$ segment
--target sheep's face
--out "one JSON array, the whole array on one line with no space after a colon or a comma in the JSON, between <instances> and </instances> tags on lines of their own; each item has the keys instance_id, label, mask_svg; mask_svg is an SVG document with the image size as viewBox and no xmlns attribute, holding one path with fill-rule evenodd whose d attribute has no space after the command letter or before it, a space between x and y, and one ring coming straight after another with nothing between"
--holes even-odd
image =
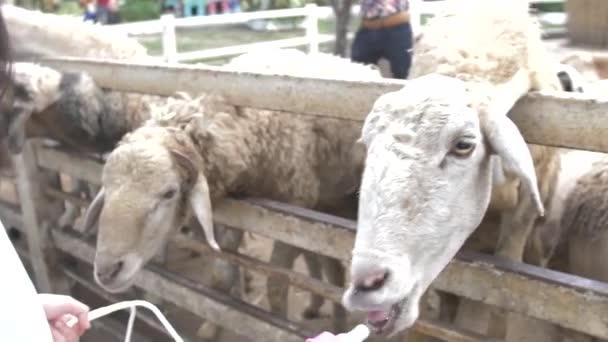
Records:
<instances>
[{"instance_id":1,"label":"sheep's face","mask_svg":"<svg viewBox=\"0 0 608 342\"><path fill-rule=\"evenodd\" d=\"M94 267L97 282L107 290L114 292L122 291L131 286L137 271L164 246L171 231L181 224L179 218L184 208L182 189L183 180L168 150L162 146L145 141L122 145L110 154L104 167L102 178L104 193L104 202L99 218L99 229Z\"/></svg>"},{"instance_id":2,"label":"sheep's face","mask_svg":"<svg viewBox=\"0 0 608 342\"><path fill-rule=\"evenodd\" d=\"M343 303L349 310L367 311L369 324L379 333L391 335L412 325L418 316L419 300L430 284L462 246L467 238L481 222L490 200L493 170L492 144L487 142L488 138L480 114L470 104L466 83L445 76L429 75L412 80L400 91L384 95L376 102L363 127L362 140L367 147L367 158L360 191L359 213L356 239L352 257L351 274L352 283L344 294Z\"/></svg>"}]
</instances>

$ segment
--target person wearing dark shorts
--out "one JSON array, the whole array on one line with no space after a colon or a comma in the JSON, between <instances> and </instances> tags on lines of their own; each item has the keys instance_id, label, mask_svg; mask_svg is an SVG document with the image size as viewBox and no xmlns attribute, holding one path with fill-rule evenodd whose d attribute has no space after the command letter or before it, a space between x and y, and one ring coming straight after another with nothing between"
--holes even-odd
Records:
<instances>
[{"instance_id":1,"label":"person wearing dark shorts","mask_svg":"<svg viewBox=\"0 0 608 342\"><path fill-rule=\"evenodd\" d=\"M411 64L411 50L413 42L413 35L410 20L408 0L362 0L361 7L362 18L360 27L356 33L351 52L351 60L365 64L377 64L380 58L386 58L390 64L390 68L394 78L403 79L407 78Z\"/></svg>"}]
</instances>

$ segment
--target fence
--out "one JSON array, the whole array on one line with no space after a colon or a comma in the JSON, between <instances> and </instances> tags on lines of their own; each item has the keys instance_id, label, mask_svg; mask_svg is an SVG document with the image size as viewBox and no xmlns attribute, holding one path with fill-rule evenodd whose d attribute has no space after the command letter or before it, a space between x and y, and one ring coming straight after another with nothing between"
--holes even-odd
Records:
<instances>
[{"instance_id":1,"label":"fence","mask_svg":"<svg viewBox=\"0 0 608 342\"><path fill-rule=\"evenodd\" d=\"M361 122L379 95L401 88L403 81L352 82L225 71L218 68L175 65L153 66L128 63L67 58L42 61L47 65L62 70L81 70L89 73L101 86L116 90L168 95L179 89L193 94L212 90L221 92L235 105L284 111L306 115L317 115ZM440 275L433 285L437 289L527 315L601 338L608 338L608 324L604 316L608 309L608 284L532 266L502 261L490 256L461 252ZM42 288L56 286L55 267L71 281L87 286L109 300L116 299L97 288L89 277L94 254L94 247L75 231L50 227L58 214L49 209L49 200L66 200L84 208L89 202L44 182L39 170L53 170L95 184L100 184L101 161L52 147L30 143L21 157L15 158L20 207L4 203L0 208L0 215L6 224L20 229L26 236L28 250L19 249L32 260L37 285ZM217 224L249 232L347 262L354 240L356 222L264 199L227 199L214 205L214 218ZM163 267L151 264L144 269L136 280L136 286L202 318L253 339L271 341L300 341L319 332L271 314L260 307L197 283ZM608 122L608 101L588 98L583 94L555 93L534 93L519 102L511 115L529 143L608 152L608 141L603 138ZM292 285L321 295L333 302L339 302L342 289L287 269L281 269L241 253L213 252L205 244L178 234L173 240L173 245L221 258L255 272L281 275ZM416 331L448 341L483 341L481 337L432 320L420 319L415 326ZM79 273L49 258L55 249L73 257L83 265ZM141 320L155 329L155 323L144 315Z\"/></svg>"},{"instance_id":2,"label":"fence","mask_svg":"<svg viewBox=\"0 0 608 342\"><path fill-rule=\"evenodd\" d=\"M321 9L315 4L309 4L301 8L285 9L244 13L234 13L217 15L180 18L175 18L173 14L165 14L159 20L107 26L114 30L131 35L154 34L162 34L163 60L171 63L210 59L240 54L256 49L297 47L308 45L308 52L317 52L321 43L329 42L334 40L333 35L320 35L318 28L318 17ZM178 53L176 37L176 28L206 27L222 25L230 25L246 23L252 20L263 19L294 18L292 17L305 17L305 36L257 43Z\"/></svg>"},{"instance_id":3,"label":"fence","mask_svg":"<svg viewBox=\"0 0 608 342\"><path fill-rule=\"evenodd\" d=\"M162 42L163 60L170 63L187 62L211 59L236 55L259 49L276 48L288 48L302 46L308 46L308 51L314 53L319 51L319 45L335 41L334 35L319 33L318 20L320 16L327 17L333 15L333 9L329 7L319 7L315 4L307 4L305 7L244 13L232 13L217 15L176 18L171 14L162 15L160 20L154 20L107 26L115 31L132 36L156 34L162 34ZM269 41L209 49L179 53L177 47L176 28L203 28L212 26L242 24L253 20L265 19L292 18L295 17L305 17L305 36ZM432 16L440 10L445 0L426 1L422 0L411 0L411 23L413 31L417 32L424 23L424 18ZM561 3L565 0L532 0L531 4L552 3ZM356 5L351 8L352 14L357 15L360 10L360 6ZM561 15L557 22L565 20ZM353 36L352 32L349 37Z\"/></svg>"}]
</instances>

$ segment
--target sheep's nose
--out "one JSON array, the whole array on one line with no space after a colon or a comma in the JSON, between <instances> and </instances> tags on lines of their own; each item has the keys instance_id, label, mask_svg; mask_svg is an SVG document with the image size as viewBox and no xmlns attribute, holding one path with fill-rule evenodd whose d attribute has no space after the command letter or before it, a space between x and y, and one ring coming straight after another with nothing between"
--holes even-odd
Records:
<instances>
[{"instance_id":1,"label":"sheep's nose","mask_svg":"<svg viewBox=\"0 0 608 342\"><path fill-rule=\"evenodd\" d=\"M115 263L101 266L98 266L96 271L98 279L103 283L107 283L113 281L118 275L121 271L124 266L123 260Z\"/></svg>"},{"instance_id":2,"label":"sheep's nose","mask_svg":"<svg viewBox=\"0 0 608 342\"><path fill-rule=\"evenodd\" d=\"M360 292L369 292L376 291L382 288L386 282L389 276L388 270L384 269L374 269L376 270L371 270L354 275L353 280L355 291Z\"/></svg>"}]
</instances>

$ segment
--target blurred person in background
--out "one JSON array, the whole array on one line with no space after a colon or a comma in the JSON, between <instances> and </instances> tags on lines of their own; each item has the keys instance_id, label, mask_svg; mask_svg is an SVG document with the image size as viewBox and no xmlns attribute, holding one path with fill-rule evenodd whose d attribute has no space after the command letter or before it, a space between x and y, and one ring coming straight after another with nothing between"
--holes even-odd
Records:
<instances>
[{"instance_id":1,"label":"blurred person in background","mask_svg":"<svg viewBox=\"0 0 608 342\"><path fill-rule=\"evenodd\" d=\"M413 42L412 28L410 23L409 0L361 0L361 25L356 33L351 52L351 59L356 62L367 64L378 64L380 57L389 60L392 77L400 79L406 79L411 65L411 50Z\"/></svg>"}]
</instances>

